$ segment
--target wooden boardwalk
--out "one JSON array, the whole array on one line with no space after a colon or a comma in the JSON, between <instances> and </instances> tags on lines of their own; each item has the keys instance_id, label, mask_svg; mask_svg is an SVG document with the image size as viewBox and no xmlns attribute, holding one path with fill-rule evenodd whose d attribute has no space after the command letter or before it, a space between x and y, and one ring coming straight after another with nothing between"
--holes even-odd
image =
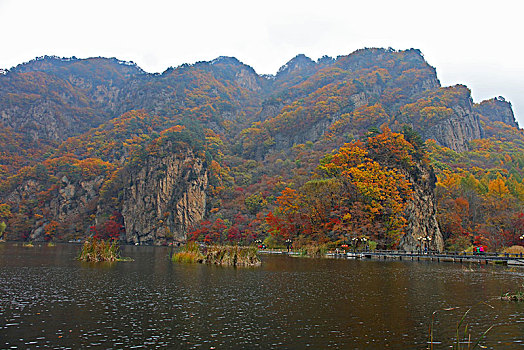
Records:
<instances>
[{"instance_id":1,"label":"wooden boardwalk","mask_svg":"<svg viewBox=\"0 0 524 350\"><path fill-rule=\"evenodd\" d=\"M524 256L521 254L505 254L483 253L477 254L461 252L444 252L440 253L434 252L423 253L415 252L389 251L364 251L360 252L354 252L340 253L332 252L328 254L335 257L359 259L370 259L385 260L389 259L404 260L419 261L424 260L428 261L464 263L469 262L484 264L500 264L507 265L524 266Z\"/></svg>"},{"instance_id":2,"label":"wooden boardwalk","mask_svg":"<svg viewBox=\"0 0 524 350\"><path fill-rule=\"evenodd\" d=\"M377 250L375 251L366 251L346 252L342 251L336 252L332 251L327 253L327 256L337 258L360 259L391 260L429 261L442 262L468 263L491 264L500 264L505 265L520 266L524 267L524 254L506 254L484 253L477 254L462 252L441 252L443 253L431 252L424 253L416 252L410 252ZM299 252L283 250L282 249L276 250L267 249L258 251L263 254L301 255Z\"/></svg>"}]
</instances>

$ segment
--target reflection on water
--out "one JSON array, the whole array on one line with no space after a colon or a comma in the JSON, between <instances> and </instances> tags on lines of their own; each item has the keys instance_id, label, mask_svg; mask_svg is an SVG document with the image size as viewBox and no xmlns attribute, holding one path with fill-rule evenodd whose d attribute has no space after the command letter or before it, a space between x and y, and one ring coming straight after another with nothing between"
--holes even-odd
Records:
<instances>
[{"instance_id":1,"label":"reflection on water","mask_svg":"<svg viewBox=\"0 0 524 350\"><path fill-rule=\"evenodd\" d=\"M503 292L516 289L524 282L524 271L498 267L425 262L312 259L264 256L261 268L233 268L173 263L168 260L170 248L125 246L123 255L132 257L136 261L111 264L84 264L74 260L80 246L68 245L29 248L0 243L0 348L88 348L92 347L105 348L275 348L426 348L429 320L433 311L458 306L457 310L436 312L435 340L451 344L457 321L469 307L474 306L468 317L474 338L492 325L497 325L489 334L485 345L494 348L521 348L524 331L524 304L497 300ZM478 303L487 301L493 308Z\"/></svg>"}]
</instances>

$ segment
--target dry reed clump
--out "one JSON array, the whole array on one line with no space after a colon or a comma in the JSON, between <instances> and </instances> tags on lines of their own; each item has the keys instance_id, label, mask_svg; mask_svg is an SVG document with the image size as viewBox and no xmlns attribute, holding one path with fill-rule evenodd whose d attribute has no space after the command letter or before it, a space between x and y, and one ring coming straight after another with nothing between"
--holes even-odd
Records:
<instances>
[{"instance_id":1,"label":"dry reed clump","mask_svg":"<svg viewBox=\"0 0 524 350\"><path fill-rule=\"evenodd\" d=\"M177 262L200 263L204 263L229 266L257 266L261 264L257 254L257 247L223 246L218 245L209 247L202 252L198 244L194 242L188 242L181 251L173 255L172 260Z\"/></svg>"},{"instance_id":2,"label":"dry reed clump","mask_svg":"<svg viewBox=\"0 0 524 350\"><path fill-rule=\"evenodd\" d=\"M176 262L193 263L197 262L202 263L204 259L203 255L200 251L198 244L195 242L187 242L182 251L179 252L173 255L172 260Z\"/></svg>"},{"instance_id":3,"label":"dry reed clump","mask_svg":"<svg viewBox=\"0 0 524 350\"><path fill-rule=\"evenodd\" d=\"M81 249L80 253L77 259L81 261L88 262L100 262L105 261L109 262L118 261L127 261L132 260L128 258L124 258L120 257L120 248L118 242L114 240L112 241L99 240L99 239L92 237L84 242Z\"/></svg>"},{"instance_id":4,"label":"dry reed clump","mask_svg":"<svg viewBox=\"0 0 524 350\"><path fill-rule=\"evenodd\" d=\"M258 256L256 247L224 246L212 246L207 249L205 256L205 262L211 264L233 266L257 266L261 264L261 262Z\"/></svg>"}]
</instances>

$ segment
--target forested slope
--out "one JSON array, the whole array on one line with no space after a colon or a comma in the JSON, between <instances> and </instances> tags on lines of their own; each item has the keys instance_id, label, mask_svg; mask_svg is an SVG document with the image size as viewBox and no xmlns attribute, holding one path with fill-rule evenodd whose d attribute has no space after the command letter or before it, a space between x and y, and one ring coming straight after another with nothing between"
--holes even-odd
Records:
<instances>
[{"instance_id":1,"label":"forested slope","mask_svg":"<svg viewBox=\"0 0 524 350\"><path fill-rule=\"evenodd\" d=\"M132 63L107 58L71 59L44 56L14 68L0 76L0 213L8 239L51 240L78 238L92 235L119 237L129 242L160 244L187 239L249 243L261 238L277 243L291 238L297 244L340 242L363 237L384 248L420 249L421 237L431 237L431 248L443 249L445 245L462 249L472 244L483 244L495 249L517 243L524 227L522 174L524 137L515 120L510 104L500 97L474 104L467 86L441 87L434 68L427 64L419 50L364 49L335 59L324 57L315 62L300 54L291 60L273 76L262 76L236 59L228 57L168 69L161 74L148 74Z\"/></svg>"}]
</instances>

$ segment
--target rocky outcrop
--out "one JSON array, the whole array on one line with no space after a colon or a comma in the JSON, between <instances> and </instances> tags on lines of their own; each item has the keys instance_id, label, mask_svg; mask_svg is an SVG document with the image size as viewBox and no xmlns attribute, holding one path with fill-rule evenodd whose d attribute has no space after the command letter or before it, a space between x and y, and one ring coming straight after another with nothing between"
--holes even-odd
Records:
<instances>
[{"instance_id":1,"label":"rocky outcrop","mask_svg":"<svg viewBox=\"0 0 524 350\"><path fill-rule=\"evenodd\" d=\"M82 237L91 234L90 227L96 225L99 230L103 230L104 224L114 212L122 214L123 228L120 239L129 243L150 244L164 244L174 241L183 241L188 228L202 219L206 210L207 169L203 160L195 156L191 149L167 143L159 150L144 156L144 160L136 160L125 166L119 173L116 180L111 181L107 175L92 176L88 178L72 175L58 177L59 181L49 182L50 177L43 175L41 179L28 178L12 189L1 199L11 205L14 214L10 227L25 227L17 234L25 240L44 241L46 226L53 221L58 222L56 238L65 240Z\"/></svg>"},{"instance_id":2,"label":"rocky outcrop","mask_svg":"<svg viewBox=\"0 0 524 350\"><path fill-rule=\"evenodd\" d=\"M242 67L235 75L235 82L241 87L251 91L260 91L261 87L256 74L253 70L248 68Z\"/></svg>"},{"instance_id":3,"label":"rocky outcrop","mask_svg":"<svg viewBox=\"0 0 524 350\"><path fill-rule=\"evenodd\" d=\"M482 102L474 105L474 111L482 117L486 118L487 121L495 122L496 121L502 122L510 126L517 128L519 127L514 115L512 108L511 103L506 101L503 97L499 96Z\"/></svg>"},{"instance_id":4,"label":"rocky outcrop","mask_svg":"<svg viewBox=\"0 0 524 350\"><path fill-rule=\"evenodd\" d=\"M67 176L63 176L61 180L61 184L58 190L58 195L52 198L49 203L50 212L50 216L61 222L66 222L72 217L82 216L88 212L94 212L96 207L95 204L98 199L100 189L104 181L104 176L98 176L90 180L70 181Z\"/></svg>"},{"instance_id":5,"label":"rocky outcrop","mask_svg":"<svg viewBox=\"0 0 524 350\"><path fill-rule=\"evenodd\" d=\"M400 124L410 124L412 128L418 132L425 139L432 139L441 145L458 152L463 152L468 150L468 144L471 140L482 138L484 134L478 115L473 110L473 105L470 91L465 85L456 85L449 87L441 88L433 91L429 91L422 95L420 99L404 106L400 109L400 113L397 119Z\"/></svg>"},{"instance_id":6,"label":"rocky outcrop","mask_svg":"<svg viewBox=\"0 0 524 350\"><path fill-rule=\"evenodd\" d=\"M45 228L52 220L59 223L59 234L63 239L83 236L87 233L92 222L91 216L96 215L100 189L104 181L104 176L98 176L88 179L76 179L63 176L56 184L50 185L44 180L29 179L24 181L6 196L5 200L13 206L13 212L20 212L21 207L28 207L33 215L23 218L18 217L27 227L27 239L37 241L44 241ZM40 209L35 211L29 203L40 203ZM23 231L18 234L25 234Z\"/></svg>"},{"instance_id":7,"label":"rocky outcrop","mask_svg":"<svg viewBox=\"0 0 524 350\"><path fill-rule=\"evenodd\" d=\"M260 105L262 91L265 79L260 76L250 67L231 57L221 57L208 62L198 62L193 65L183 65L176 68L170 68L161 74L140 75L134 79L130 79L119 96L119 103L116 113L121 114L134 109L144 109L152 114L186 116L192 118L198 115L201 122L216 132L221 133L225 132L223 122L227 120L235 122L229 125L234 126L251 116Z\"/></svg>"},{"instance_id":8,"label":"rocky outcrop","mask_svg":"<svg viewBox=\"0 0 524 350\"><path fill-rule=\"evenodd\" d=\"M303 54L299 54L293 58L279 69L276 76L277 79L280 79L292 74L300 74L307 71L315 68L316 63L308 57Z\"/></svg>"},{"instance_id":9,"label":"rocky outcrop","mask_svg":"<svg viewBox=\"0 0 524 350\"><path fill-rule=\"evenodd\" d=\"M448 119L442 121L435 125L431 126L422 133L425 139L434 139L440 144L453 150L459 152L463 152L468 150L468 142L472 140L481 138L483 133L478 116L471 111L471 109L464 109L459 107L455 109L455 115Z\"/></svg>"},{"instance_id":10,"label":"rocky outcrop","mask_svg":"<svg viewBox=\"0 0 524 350\"><path fill-rule=\"evenodd\" d=\"M412 184L413 194L412 193L413 200L408 203L406 210L406 215L408 222L406 229L406 233L401 240L399 248L406 251L418 251L426 249L436 251L442 251L444 247L443 237L439 228L436 215L436 201L434 192L436 180L433 170L427 167L419 164L407 174L409 179Z\"/></svg>"},{"instance_id":11,"label":"rocky outcrop","mask_svg":"<svg viewBox=\"0 0 524 350\"><path fill-rule=\"evenodd\" d=\"M179 241L184 240L187 229L204 217L206 204L207 170L202 160L194 155L192 151L188 149L181 151L171 152L172 146L168 146L162 150L163 155L150 156L139 166L133 166L126 169L124 191L122 206L122 213L126 230L125 240L130 243L147 244L163 244L170 240Z\"/></svg>"}]
</instances>

